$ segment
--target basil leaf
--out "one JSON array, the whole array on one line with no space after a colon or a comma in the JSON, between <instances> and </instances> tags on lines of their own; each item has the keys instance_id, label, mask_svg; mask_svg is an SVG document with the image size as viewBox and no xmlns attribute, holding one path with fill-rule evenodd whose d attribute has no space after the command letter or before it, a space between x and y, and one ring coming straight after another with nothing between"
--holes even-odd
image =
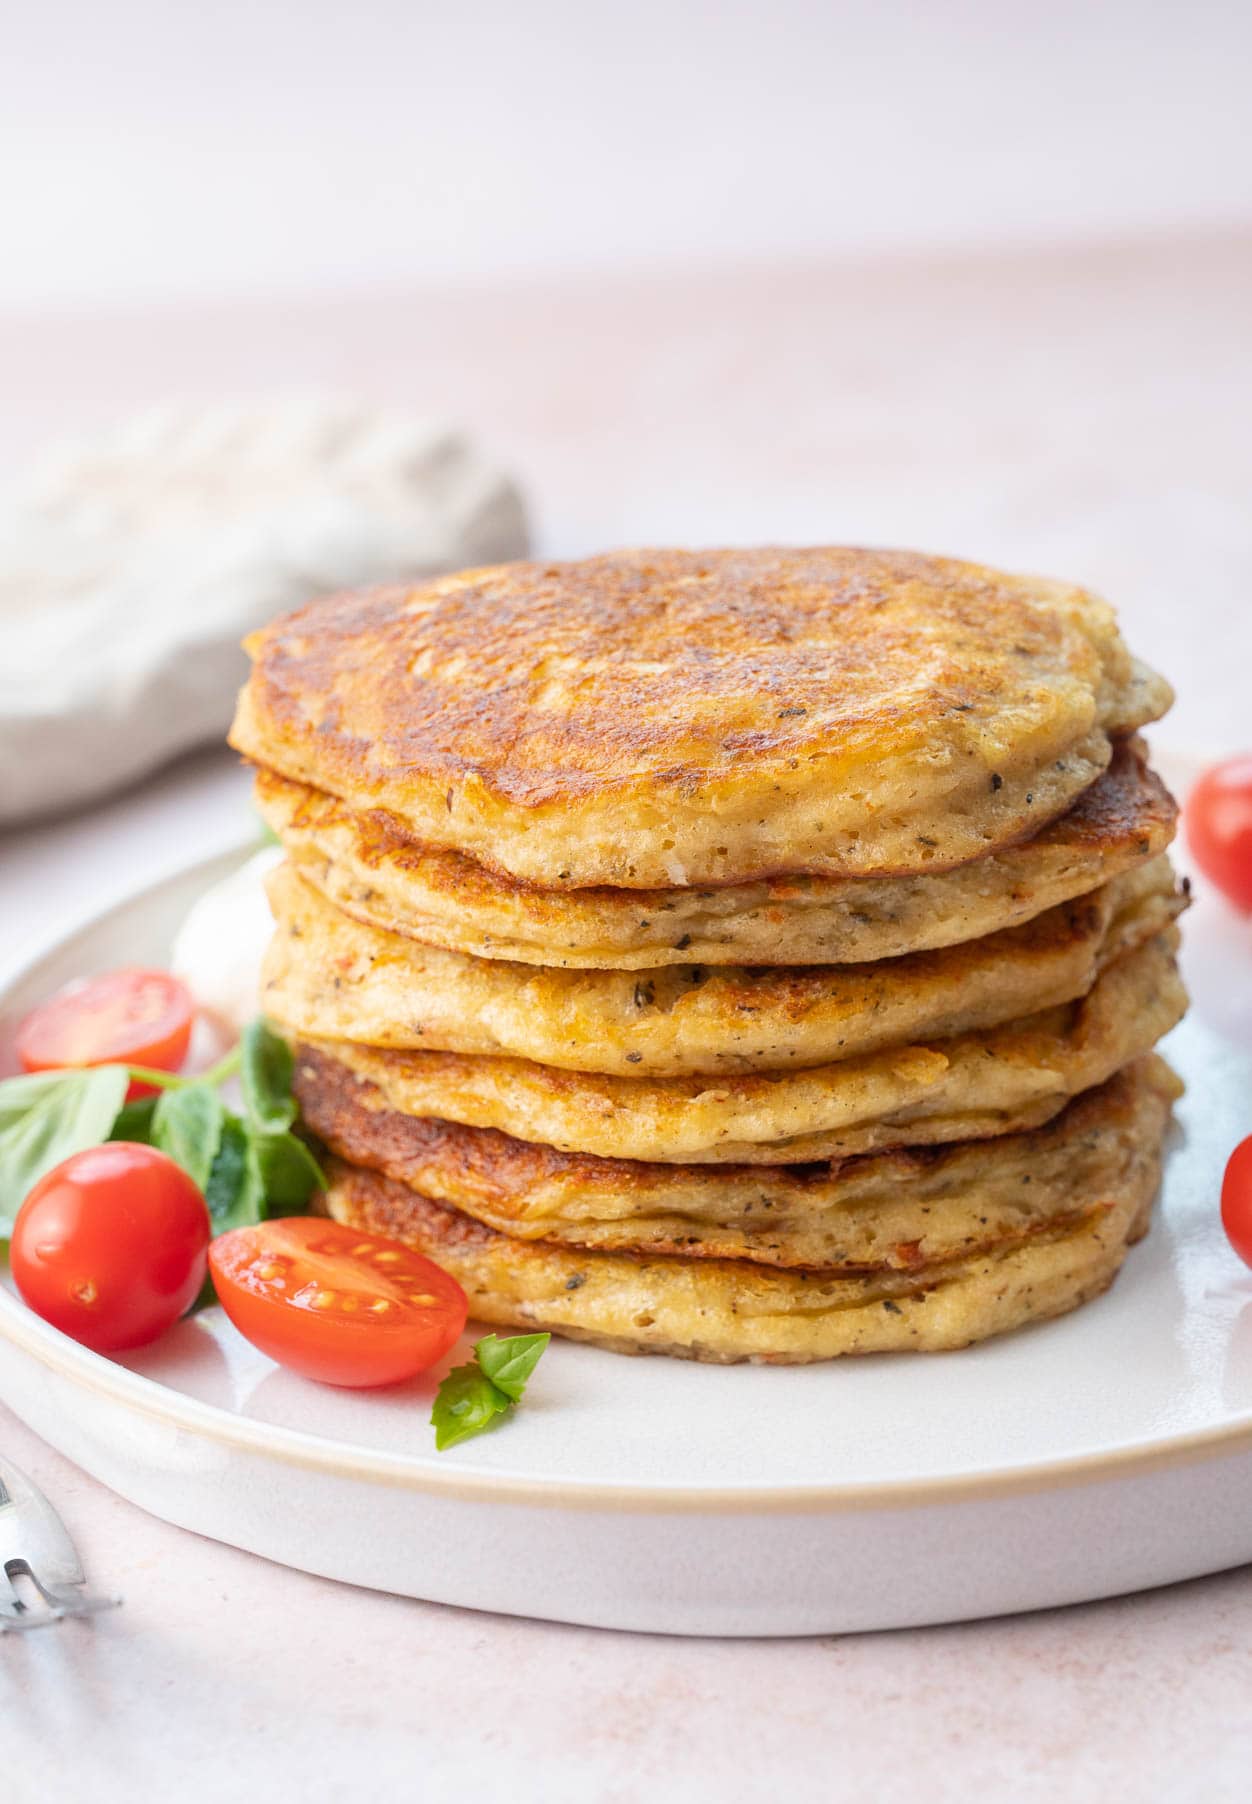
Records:
<instances>
[{"instance_id":1,"label":"basil leaf","mask_svg":"<svg viewBox=\"0 0 1252 1804\"><path fill-rule=\"evenodd\" d=\"M225 1111L217 1090L206 1082L193 1082L163 1091L157 1100L151 1124L151 1143L183 1168L202 1192L206 1189L222 1137Z\"/></svg>"},{"instance_id":2,"label":"basil leaf","mask_svg":"<svg viewBox=\"0 0 1252 1804\"><path fill-rule=\"evenodd\" d=\"M217 1148L203 1189L215 1237L234 1228L254 1224L265 1215L264 1193L257 1166L251 1134L245 1123L223 1108ZM192 1314L217 1302L211 1275L207 1275L201 1292L187 1314Z\"/></svg>"},{"instance_id":3,"label":"basil leaf","mask_svg":"<svg viewBox=\"0 0 1252 1804\"><path fill-rule=\"evenodd\" d=\"M475 1349L475 1360L488 1379L514 1403L520 1401L527 1382L552 1337L547 1332L500 1339L493 1334L478 1342Z\"/></svg>"},{"instance_id":4,"label":"basil leaf","mask_svg":"<svg viewBox=\"0 0 1252 1804\"><path fill-rule=\"evenodd\" d=\"M255 1223L264 1217L264 1193L251 1138L244 1123L232 1113L224 1111L219 1142L204 1189L215 1236L236 1227Z\"/></svg>"},{"instance_id":5,"label":"basil leaf","mask_svg":"<svg viewBox=\"0 0 1252 1804\"><path fill-rule=\"evenodd\" d=\"M121 1109L129 1081L125 1068L113 1065L38 1075L40 1081L32 1087L19 1077L0 1087L7 1092L0 1124L0 1235L8 1236L17 1210L39 1178L69 1156L104 1141Z\"/></svg>"},{"instance_id":6,"label":"basil leaf","mask_svg":"<svg viewBox=\"0 0 1252 1804\"><path fill-rule=\"evenodd\" d=\"M476 1363L471 1362L453 1369L440 1384L432 1409L431 1422L436 1430L436 1450L443 1450L480 1433L492 1426L496 1418L512 1408L512 1400L486 1376Z\"/></svg>"},{"instance_id":7,"label":"basil leaf","mask_svg":"<svg viewBox=\"0 0 1252 1804\"><path fill-rule=\"evenodd\" d=\"M443 1450L492 1427L500 1416L510 1413L519 1402L529 1378L551 1338L548 1333L499 1338L493 1334L476 1343L474 1361L453 1369L440 1384L430 1418L436 1432L436 1450Z\"/></svg>"},{"instance_id":8,"label":"basil leaf","mask_svg":"<svg viewBox=\"0 0 1252 1804\"><path fill-rule=\"evenodd\" d=\"M112 1141L124 1141L142 1144L151 1144L153 1118L158 1097L142 1097L125 1103L116 1118L108 1137Z\"/></svg>"},{"instance_id":9,"label":"basil leaf","mask_svg":"<svg viewBox=\"0 0 1252 1804\"><path fill-rule=\"evenodd\" d=\"M268 1215L303 1214L313 1192L326 1189L326 1179L308 1147L293 1133L283 1132L278 1134L253 1134L252 1142Z\"/></svg>"},{"instance_id":10,"label":"basil leaf","mask_svg":"<svg viewBox=\"0 0 1252 1804\"><path fill-rule=\"evenodd\" d=\"M15 1076L0 1082L0 1134L15 1124L37 1104L45 1100L63 1085L67 1077L76 1074L60 1070Z\"/></svg>"},{"instance_id":11,"label":"basil leaf","mask_svg":"<svg viewBox=\"0 0 1252 1804\"><path fill-rule=\"evenodd\" d=\"M240 1077L246 1113L253 1126L263 1132L276 1133L288 1129L296 1120L297 1108L291 1093L295 1059L290 1047L263 1019L258 1018L247 1024L241 1037L241 1060Z\"/></svg>"}]
</instances>

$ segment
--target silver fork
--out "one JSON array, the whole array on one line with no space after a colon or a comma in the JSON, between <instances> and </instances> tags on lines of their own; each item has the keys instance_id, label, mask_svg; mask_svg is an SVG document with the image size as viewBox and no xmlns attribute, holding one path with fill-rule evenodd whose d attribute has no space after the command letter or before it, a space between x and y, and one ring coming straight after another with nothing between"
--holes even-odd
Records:
<instances>
[{"instance_id":1,"label":"silver fork","mask_svg":"<svg viewBox=\"0 0 1252 1804\"><path fill-rule=\"evenodd\" d=\"M46 1498L21 1470L0 1458L0 1633L39 1627L71 1616L88 1617L115 1606L121 1599L87 1594L81 1563L65 1527ZM25 1576L41 1601L32 1606L19 1595L11 1580Z\"/></svg>"}]
</instances>

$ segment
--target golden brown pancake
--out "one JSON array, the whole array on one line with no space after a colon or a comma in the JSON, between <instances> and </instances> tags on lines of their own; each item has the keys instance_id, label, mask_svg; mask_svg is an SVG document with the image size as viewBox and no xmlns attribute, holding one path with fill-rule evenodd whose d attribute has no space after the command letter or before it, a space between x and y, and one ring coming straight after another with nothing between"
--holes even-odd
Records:
<instances>
[{"instance_id":1,"label":"golden brown pancake","mask_svg":"<svg viewBox=\"0 0 1252 1804\"><path fill-rule=\"evenodd\" d=\"M874 878L791 877L715 887L650 890L549 888L501 875L462 853L419 844L397 830L379 810L360 813L336 798L267 770L257 771L256 805L305 879L355 920L457 952L553 967L630 970L694 964L787 965L862 963L942 947L1012 927L1161 854L1174 836L1177 808L1158 776L1148 770L1141 740L1119 743L1109 769L1060 817L1032 838L945 872Z\"/></svg>"},{"instance_id":2,"label":"golden brown pancake","mask_svg":"<svg viewBox=\"0 0 1252 1804\"><path fill-rule=\"evenodd\" d=\"M888 1269L860 1277L779 1269L740 1260L643 1257L510 1238L376 1173L332 1160L325 1206L338 1221L398 1238L436 1261L466 1288L472 1316L488 1324L554 1332L626 1352L654 1352L717 1362L803 1363L850 1353L949 1350L1062 1313L1099 1294L1112 1282L1130 1244L1146 1231L1159 1178L1160 1152L1170 1104L1163 1091L1147 1085L1141 1129L1131 1137L1121 1169L1095 1193L1075 1192L1073 1213L1044 1233L985 1252L912 1270Z\"/></svg>"},{"instance_id":3,"label":"golden brown pancake","mask_svg":"<svg viewBox=\"0 0 1252 1804\"><path fill-rule=\"evenodd\" d=\"M1071 1219L1082 1198L1107 1195L1159 1136L1159 1110L1180 1092L1165 1061L1150 1056L1077 1098L1048 1124L1033 1131L943 1147L909 1148L824 1164L768 1166L686 1166L600 1159L534 1145L491 1130L401 1115L387 1108L378 1093L323 1050L298 1048L296 1088L306 1125L332 1152L516 1238L598 1250L738 1259L779 1266L855 1272L892 1268L908 1271L1031 1238Z\"/></svg>"},{"instance_id":4,"label":"golden brown pancake","mask_svg":"<svg viewBox=\"0 0 1252 1804\"><path fill-rule=\"evenodd\" d=\"M444 951L358 924L345 916L285 864L270 875L269 892L277 926L262 972L261 1008L296 1036L348 1040L379 1047L518 1056L565 1069L627 1076L705 1074L798 1069L999 1025L1085 995L1106 965L1165 929L1184 905L1167 859L1162 857L1014 928L974 942L871 964L822 967L675 966L650 973L549 970Z\"/></svg>"},{"instance_id":5,"label":"golden brown pancake","mask_svg":"<svg viewBox=\"0 0 1252 1804\"><path fill-rule=\"evenodd\" d=\"M855 876L943 871L1030 836L1062 812L1108 767L1114 743L1169 706L1169 686L1130 659L1107 605L1079 588L910 553L822 548L806 550L626 552L570 564L519 564L463 573L415 588L390 587L334 597L281 619L248 640L255 667L240 700L231 742L253 760L365 810L382 810L396 833L475 857L490 868L548 886L649 888L733 882L801 873Z\"/></svg>"},{"instance_id":6,"label":"golden brown pancake","mask_svg":"<svg viewBox=\"0 0 1252 1804\"><path fill-rule=\"evenodd\" d=\"M388 1106L408 1115L427 1115L502 1131L564 1150L669 1163L785 1163L839 1157L906 1144L930 1144L1016 1131L1048 1121L1076 1093L1106 1081L1120 1067L1147 1052L1185 1011L1186 997L1174 963L1178 929L1172 928L1106 968L1087 997L981 1033L897 1048L806 1070L716 1077L628 1078L565 1071L521 1059L438 1052L395 1052L331 1040L320 1044L356 1074L376 1086Z\"/></svg>"}]
</instances>

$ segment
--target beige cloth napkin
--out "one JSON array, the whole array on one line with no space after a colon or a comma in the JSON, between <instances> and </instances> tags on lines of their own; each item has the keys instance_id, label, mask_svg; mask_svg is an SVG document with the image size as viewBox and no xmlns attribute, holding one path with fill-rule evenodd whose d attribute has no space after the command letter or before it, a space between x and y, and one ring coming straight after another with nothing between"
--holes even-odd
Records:
<instances>
[{"instance_id":1,"label":"beige cloth napkin","mask_svg":"<svg viewBox=\"0 0 1252 1804\"><path fill-rule=\"evenodd\" d=\"M376 581L406 579L525 555L528 535L519 491L470 440L454 429L332 401L290 399L206 408L168 408L144 416L97 440L66 447L44 460L21 490L0 503L0 824L31 818L98 796L150 770L179 751L223 736L246 665L238 641L251 628L324 592Z\"/></svg>"}]
</instances>

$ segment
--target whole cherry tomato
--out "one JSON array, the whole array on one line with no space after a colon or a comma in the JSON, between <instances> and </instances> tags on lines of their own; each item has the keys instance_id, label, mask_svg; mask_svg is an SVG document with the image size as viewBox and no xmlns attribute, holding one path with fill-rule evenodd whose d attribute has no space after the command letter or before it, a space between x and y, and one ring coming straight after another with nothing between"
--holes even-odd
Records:
<instances>
[{"instance_id":1,"label":"whole cherry tomato","mask_svg":"<svg viewBox=\"0 0 1252 1804\"><path fill-rule=\"evenodd\" d=\"M1252 1267L1252 1135L1238 1145L1228 1161L1222 1186L1221 1207L1223 1225L1233 1248L1245 1263Z\"/></svg>"},{"instance_id":2,"label":"whole cherry tomato","mask_svg":"<svg viewBox=\"0 0 1252 1804\"><path fill-rule=\"evenodd\" d=\"M29 1193L16 1216L10 1250L11 1271L20 1294L33 1311L77 1341L101 1352L147 1345L174 1324L193 1303L205 1281L211 1226L205 1199L190 1177L167 1155L140 1143L112 1142L78 1152L44 1175Z\"/></svg>"},{"instance_id":3,"label":"whole cherry tomato","mask_svg":"<svg viewBox=\"0 0 1252 1804\"><path fill-rule=\"evenodd\" d=\"M1188 841L1199 869L1241 910L1252 913L1252 753L1212 766L1201 777L1187 800L1184 815Z\"/></svg>"}]
</instances>

